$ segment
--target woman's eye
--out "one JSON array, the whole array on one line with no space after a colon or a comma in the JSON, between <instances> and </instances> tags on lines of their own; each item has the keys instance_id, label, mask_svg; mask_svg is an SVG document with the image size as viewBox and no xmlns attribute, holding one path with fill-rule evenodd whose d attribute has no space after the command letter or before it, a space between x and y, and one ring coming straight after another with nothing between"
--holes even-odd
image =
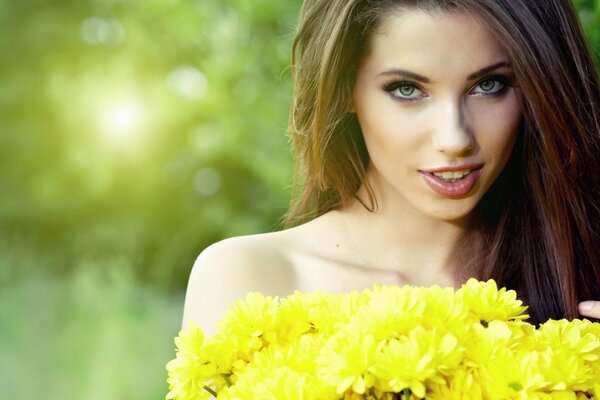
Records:
<instances>
[{"instance_id":1,"label":"woman's eye","mask_svg":"<svg viewBox=\"0 0 600 400\"><path fill-rule=\"evenodd\" d=\"M389 85L383 89L388 92L395 98L401 100L415 100L423 96L422 90L418 88L415 84L407 82L398 82Z\"/></svg>"},{"instance_id":2,"label":"woman's eye","mask_svg":"<svg viewBox=\"0 0 600 400\"><path fill-rule=\"evenodd\" d=\"M490 95L499 94L509 85L506 79L502 77L493 77L491 78L487 78L481 81L472 89L471 94Z\"/></svg>"}]
</instances>

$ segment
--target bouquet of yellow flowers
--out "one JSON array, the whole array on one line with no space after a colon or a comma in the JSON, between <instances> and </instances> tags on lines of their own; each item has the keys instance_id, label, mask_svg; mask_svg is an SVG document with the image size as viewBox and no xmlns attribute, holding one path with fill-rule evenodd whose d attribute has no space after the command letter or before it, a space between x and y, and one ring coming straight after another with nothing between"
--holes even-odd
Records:
<instances>
[{"instance_id":1,"label":"bouquet of yellow flowers","mask_svg":"<svg viewBox=\"0 0 600 400\"><path fill-rule=\"evenodd\" d=\"M551 320L537 327L527 322L526 308L512 290L498 289L494 281L481 282L471 279L460 288L376 286L369 290L344 294L297 293L281 299L252 293L229 309L220 323L218 333L205 341L201 329L194 325L175 339L177 350L176 358L167 364L169 389L166 399L184 400L216 398L230 400L296 400L491 399L600 399L600 324L584 320Z\"/></svg>"}]
</instances>

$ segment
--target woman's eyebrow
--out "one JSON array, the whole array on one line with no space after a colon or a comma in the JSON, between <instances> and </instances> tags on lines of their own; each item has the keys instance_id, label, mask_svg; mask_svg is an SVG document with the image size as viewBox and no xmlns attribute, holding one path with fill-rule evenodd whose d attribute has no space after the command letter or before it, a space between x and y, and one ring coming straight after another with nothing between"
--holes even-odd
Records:
<instances>
[{"instance_id":1,"label":"woman's eyebrow","mask_svg":"<svg viewBox=\"0 0 600 400\"><path fill-rule=\"evenodd\" d=\"M502 67L509 68L511 67L511 64L507 61L501 61L486 67L474 72L468 76L468 80L474 80L481 77L494 70L498 69Z\"/></svg>"},{"instance_id":2,"label":"woman's eyebrow","mask_svg":"<svg viewBox=\"0 0 600 400\"><path fill-rule=\"evenodd\" d=\"M404 77L408 78L424 83L429 83L432 81L426 77L416 73L405 70L399 69L394 68L380 73L378 76L389 76Z\"/></svg>"},{"instance_id":3,"label":"woman's eyebrow","mask_svg":"<svg viewBox=\"0 0 600 400\"><path fill-rule=\"evenodd\" d=\"M380 73L378 76L390 76L405 77L419 82L426 83L430 83L431 79L422 75L406 70L393 68ZM503 67L510 68L511 64L506 61L501 61L480 69L468 75L467 80L474 80L485 75L490 72L499 68Z\"/></svg>"}]
</instances>

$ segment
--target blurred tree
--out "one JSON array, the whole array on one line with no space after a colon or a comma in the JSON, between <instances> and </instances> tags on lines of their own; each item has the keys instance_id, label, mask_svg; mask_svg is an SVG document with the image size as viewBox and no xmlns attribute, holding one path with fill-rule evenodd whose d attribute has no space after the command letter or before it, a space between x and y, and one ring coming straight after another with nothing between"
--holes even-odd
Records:
<instances>
[{"instance_id":1,"label":"blurred tree","mask_svg":"<svg viewBox=\"0 0 600 400\"><path fill-rule=\"evenodd\" d=\"M574 0L574 3L579 13L580 19L588 40L588 44L591 50L595 60L597 68L600 68L600 0Z\"/></svg>"},{"instance_id":2,"label":"blurred tree","mask_svg":"<svg viewBox=\"0 0 600 400\"><path fill-rule=\"evenodd\" d=\"M56 256L53 268L68 270L75 260L92 256L107 257L125 255L138 259L141 277L181 287L195 256L204 246L223 237L273 229L286 209L291 166L285 133L291 88L288 70L290 44L299 5L294 1L267 0L214 2L197 0L59 1L30 0L0 4L0 23L8 34L0 35L0 50L6 55L0 63L0 74L4 77L0 99L0 184L4 194L0 200L0 218L5 236L25 237L42 250Z\"/></svg>"}]
</instances>

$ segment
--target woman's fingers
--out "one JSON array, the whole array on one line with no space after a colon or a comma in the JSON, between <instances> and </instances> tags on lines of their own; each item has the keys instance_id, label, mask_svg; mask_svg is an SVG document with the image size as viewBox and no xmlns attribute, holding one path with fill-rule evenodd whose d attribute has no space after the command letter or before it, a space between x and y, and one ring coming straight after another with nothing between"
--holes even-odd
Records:
<instances>
[{"instance_id":1,"label":"woman's fingers","mask_svg":"<svg viewBox=\"0 0 600 400\"><path fill-rule=\"evenodd\" d=\"M580 314L584 316L593 318L600 319L600 301L586 301L579 303L579 310Z\"/></svg>"}]
</instances>

